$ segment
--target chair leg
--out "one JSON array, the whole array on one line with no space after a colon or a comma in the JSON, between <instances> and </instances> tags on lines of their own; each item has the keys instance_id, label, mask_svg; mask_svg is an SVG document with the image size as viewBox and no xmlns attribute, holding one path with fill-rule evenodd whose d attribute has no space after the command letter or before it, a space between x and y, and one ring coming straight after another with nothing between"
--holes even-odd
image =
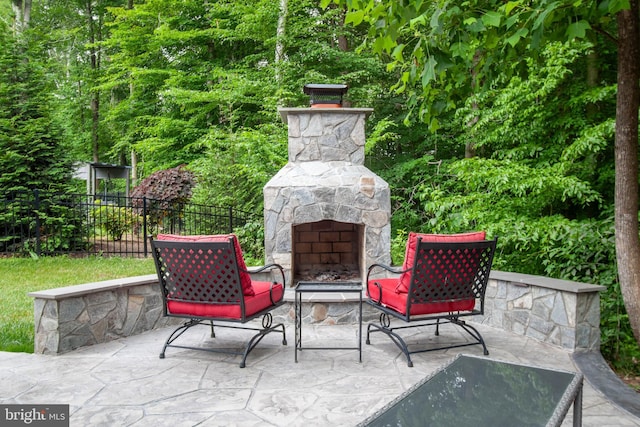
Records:
<instances>
[{"instance_id":1,"label":"chair leg","mask_svg":"<svg viewBox=\"0 0 640 427\"><path fill-rule=\"evenodd\" d=\"M380 325L370 323L367 328L367 333L366 344L370 344L370 338L371 328L375 328L374 332L377 331L382 332L388 336L398 347L403 352L407 359L407 363L408 367L413 367L413 363L410 356L411 352L410 352L406 343L398 334L393 331L393 328L390 327L390 320L389 316L385 313L380 313Z\"/></svg>"},{"instance_id":2,"label":"chair leg","mask_svg":"<svg viewBox=\"0 0 640 427\"><path fill-rule=\"evenodd\" d=\"M474 327L468 324L464 321L457 319L451 319L451 322L461 327L462 328L477 341L477 343L482 345L483 349L483 353L485 356L490 354L487 348L484 340L482 336L478 330Z\"/></svg>"},{"instance_id":3,"label":"chair leg","mask_svg":"<svg viewBox=\"0 0 640 427\"><path fill-rule=\"evenodd\" d=\"M392 341L403 353L407 359L407 367L413 367L413 363L411 359L410 352L406 343L400 336L391 329L382 325L369 324L367 328L367 335L366 344L370 344L370 340L369 336L371 332L371 328L376 328L373 332L377 331L382 332L388 336Z\"/></svg>"},{"instance_id":4,"label":"chair leg","mask_svg":"<svg viewBox=\"0 0 640 427\"><path fill-rule=\"evenodd\" d=\"M181 336L188 329L199 324L206 325L207 321L192 319L186 322L171 333L164 346L160 354L161 359L165 358L165 354L167 347L171 347L214 352L237 355L241 355L242 359L240 363L241 368L246 367L246 359L248 355L266 335L272 332L277 332L282 333L282 344L287 345L285 325L281 323L276 325L272 325L273 318L271 313L265 313L262 319L262 328L258 329L253 327L248 327L228 325L214 325L220 327L257 331L251 338L247 344L241 351L233 351L220 349L184 346L172 343ZM215 338L214 326L213 321L209 321L211 330L211 336Z\"/></svg>"},{"instance_id":5,"label":"chair leg","mask_svg":"<svg viewBox=\"0 0 640 427\"><path fill-rule=\"evenodd\" d=\"M173 331L168 338L165 343L159 357L164 360L165 356L166 348L179 337L190 328L197 325L201 323L198 319L191 319ZM212 326L213 329L213 323Z\"/></svg>"},{"instance_id":6,"label":"chair leg","mask_svg":"<svg viewBox=\"0 0 640 427\"><path fill-rule=\"evenodd\" d=\"M390 325L390 317L385 313L380 314L380 324L370 323L367 328L366 344L370 344L370 333L379 331L385 334L394 342L407 358L408 366L412 368L411 354L461 347L480 344L483 348L483 354L488 355L489 353L484 340L479 331L474 327L456 317L445 317L426 322L412 324L407 326L400 326L393 329ZM436 335L439 335L439 328L441 321L445 323L449 322L461 327L465 331L473 338L473 342L466 343L440 347L415 350L411 351L404 340L395 330L412 328L424 326L436 326Z\"/></svg>"},{"instance_id":7,"label":"chair leg","mask_svg":"<svg viewBox=\"0 0 640 427\"><path fill-rule=\"evenodd\" d=\"M240 363L240 368L244 368L246 365L246 359L248 355L266 335L272 332L282 332L283 336L283 345L287 345L286 337L286 333L284 324L280 323L272 327L270 319L268 326L264 327L264 316L263 318L263 328L255 335L251 338L244 351L242 359ZM271 318L270 313L267 314Z\"/></svg>"}]
</instances>

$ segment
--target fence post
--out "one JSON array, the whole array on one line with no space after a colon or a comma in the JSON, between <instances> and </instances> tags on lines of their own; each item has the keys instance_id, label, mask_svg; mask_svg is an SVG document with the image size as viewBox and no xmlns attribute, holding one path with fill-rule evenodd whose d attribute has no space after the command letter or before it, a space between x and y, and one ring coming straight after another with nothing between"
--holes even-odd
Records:
<instances>
[{"instance_id":1,"label":"fence post","mask_svg":"<svg viewBox=\"0 0 640 427\"><path fill-rule=\"evenodd\" d=\"M147 207L146 200L147 202L146 196L143 196L143 245L144 255L145 259L148 255L147 240L148 235L147 232Z\"/></svg>"},{"instance_id":2,"label":"fence post","mask_svg":"<svg viewBox=\"0 0 640 427\"><path fill-rule=\"evenodd\" d=\"M233 233L233 209L230 205L228 209L229 219L229 234Z\"/></svg>"},{"instance_id":3,"label":"fence post","mask_svg":"<svg viewBox=\"0 0 640 427\"><path fill-rule=\"evenodd\" d=\"M40 229L41 225L39 209L40 209L40 203L39 190L34 188L34 205L35 227L36 247L35 249L37 257L41 255L41 238Z\"/></svg>"}]
</instances>

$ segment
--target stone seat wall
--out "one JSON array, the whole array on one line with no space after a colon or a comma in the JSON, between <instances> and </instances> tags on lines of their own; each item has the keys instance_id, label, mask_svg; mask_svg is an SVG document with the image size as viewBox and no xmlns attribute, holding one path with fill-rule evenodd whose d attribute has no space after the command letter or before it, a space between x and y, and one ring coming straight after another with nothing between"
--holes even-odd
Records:
<instances>
[{"instance_id":1,"label":"stone seat wall","mask_svg":"<svg viewBox=\"0 0 640 427\"><path fill-rule=\"evenodd\" d=\"M184 319L164 317L160 287L155 274L86 284L29 293L34 299L34 318L35 326L34 353L55 354L67 352L84 346L105 342L174 324L182 323ZM529 275L492 271L485 301L485 315L475 317L472 321L538 340L571 351L598 351L600 343L600 320L599 293L606 287ZM303 322L328 324L351 323L356 321L357 304L350 293L348 297L333 295L306 299L303 308ZM288 288L285 294L286 304L274 311L274 319L293 326L294 289ZM377 311L365 304L363 316L365 321L377 319Z\"/></svg>"}]
</instances>

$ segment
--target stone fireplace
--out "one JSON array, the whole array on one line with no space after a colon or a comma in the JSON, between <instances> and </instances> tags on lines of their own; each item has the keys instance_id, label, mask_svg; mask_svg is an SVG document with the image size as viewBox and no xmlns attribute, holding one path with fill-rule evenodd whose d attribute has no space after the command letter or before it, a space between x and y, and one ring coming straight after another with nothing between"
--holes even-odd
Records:
<instances>
[{"instance_id":1,"label":"stone fireplace","mask_svg":"<svg viewBox=\"0 0 640 427\"><path fill-rule=\"evenodd\" d=\"M364 280L367 266L376 262L390 264L390 193L388 183L364 166L365 120L373 109L343 108L284 108L279 110L282 118L288 125L288 162L264 187L265 250L267 263L279 263L285 268L287 282L293 287L299 280L327 281Z\"/></svg>"}]
</instances>

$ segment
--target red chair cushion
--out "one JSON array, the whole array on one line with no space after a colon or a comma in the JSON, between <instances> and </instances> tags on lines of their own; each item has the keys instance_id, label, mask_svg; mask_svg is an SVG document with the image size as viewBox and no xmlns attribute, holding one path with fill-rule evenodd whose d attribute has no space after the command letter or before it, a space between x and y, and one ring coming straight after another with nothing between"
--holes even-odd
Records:
<instances>
[{"instance_id":1,"label":"red chair cushion","mask_svg":"<svg viewBox=\"0 0 640 427\"><path fill-rule=\"evenodd\" d=\"M373 279L368 282L368 294L371 300L375 302L379 302L384 306L392 309L404 315L406 315L408 293L400 293L396 292L396 288L398 281L394 278L386 278L384 279ZM472 310L475 306L475 299L457 301L416 304L411 304L410 316ZM374 283L381 284L381 291ZM382 291L382 296L379 295Z\"/></svg>"},{"instance_id":2,"label":"red chair cushion","mask_svg":"<svg viewBox=\"0 0 640 427\"><path fill-rule=\"evenodd\" d=\"M402 270L412 269L414 265L418 237L421 237L424 242L444 243L459 242L469 242L486 240L486 231L479 232L474 232L455 234L422 234L410 232L408 237L404 261ZM396 293L408 293L411 279L411 270L401 274L397 282Z\"/></svg>"},{"instance_id":3,"label":"red chair cushion","mask_svg":"<svg viewBox=\"0 0 640 427\"><path fill-rule=\"evenodd\" d=\"M223 319L238 320L242 319L240 304L215 304L197 303L174 301L168 301L167 306L167 310L169 314L190 316L206 318L218 318ZM245 304L245 315L249 317L271 306L270 289L273 282L253 281L254 296L245 296L244 300ZM280 283L273 283L273 301L277 302L282 299L284 292L284 286Z\"/></svg>"},{"instance_id":4,"label":"red chair cushion","mask_svg":"<svg viewBox=\"0 0 640 427\"><path fill-rule=\"evenodd\" d=\"M252 285L252 280L248 272L243 256L241 247L238 239L234 234L224 235L198 235L186 236L167 234L158 234L156 238L158 240L196 242L228 242L231 237L234 237L234 244L239 270L241 284L244 296L252 296L256 294Z\"/></svg>"}]
</instances>

